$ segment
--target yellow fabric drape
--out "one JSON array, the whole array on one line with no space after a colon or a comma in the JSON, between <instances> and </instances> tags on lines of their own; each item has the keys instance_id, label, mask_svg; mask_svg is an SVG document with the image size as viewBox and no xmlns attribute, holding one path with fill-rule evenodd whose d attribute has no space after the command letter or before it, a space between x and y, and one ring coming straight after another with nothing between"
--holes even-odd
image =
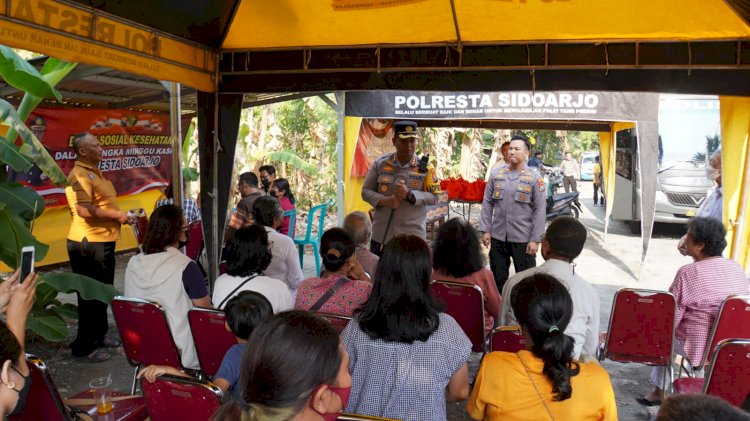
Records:
<instances>
[{"instance_id":1,"label":"yellow fabric drape","mask_svg":"<svg viewBox=\"0 0 750 421\"><path fill-rule=\"evenodd\" d=\"M750 174L747 167L750 151L750 98L742 97L720 97L721 124L722 138L722 176L723 198L723 220L728 229L727 238L730 258L734 259L747 270L750 266L749 257L750 225L747 202L750 198Z\"/></svg>"},{"instance_id":2,"label":"yellow fabric drape","mask_svg":"<svg viewBox=\"0 0 750 421\"><path fill-rule=\"evenodd\" d=\"M605 239L612 210L612 204L614 200L615 172L615 146L613 141L614 137L614 132L598 132L601 155L600 159L602 168L603 188L607 206L605 209Z\"/></svg>"},{"instance_id":3,"label":"yellow fabric drape","mask_svg":"<svg viewBox=\"0 0 750 421\"><path fill-rule=\"evenodd\" d=\"M361 191L364 177L351 178L350 176L362 118L360 117L352 117L346 116L344 119L344 173L345 191L344 198L346 214L357 210L366 212L372 207L361 199Z\"/></svg>"}]
</instances>

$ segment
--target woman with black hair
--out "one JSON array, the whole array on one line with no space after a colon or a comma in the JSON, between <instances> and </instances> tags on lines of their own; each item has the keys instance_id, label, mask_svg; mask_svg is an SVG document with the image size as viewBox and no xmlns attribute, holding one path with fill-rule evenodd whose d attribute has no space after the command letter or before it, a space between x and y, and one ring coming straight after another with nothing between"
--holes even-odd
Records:
<instances>
[{"instance_id":1,"label":"woman with black hair","mask_svg":"<svg viewBox=\"0 0 750 421\"><path fill-rule=\"evenodd\" d=\"M187 313L193 306L212 307L211 300L199 268L195 262L177 249L187 242L188 225L181 208L173 205L165 205L158 208L152 213L144 238L140 253L130 259L126 268L124 280L126 296L156 301L164 307L175 342L180 352L183 366L192 369L199 369L198 360L187 319Z\"/></svg>"},{"instance_id":2,"label":"woman with black hair","mask_svg":"<svg viewBox=\"0 0 750 421\"><path fill-rule=\"evenodd\" d=\"M325 231L321 238L320 251L325 270L321 278L308 278L301 283L297 292L295 304L295 309L317 311L351 317L355 309L365 302L370 294L372 286L369 276L365 273L355 255L356 247L349 235L344 229L336 227Z\"/></svg>"},{"instance_id":3,"label":"woman with black hair","mask_svg":"<svg viewBox=\"0 0 750 421\"><path fill-rule=\"evenodd\" d=\"M338 333L326 320L310 312L293 310L279 313L256 328L250 337L243 357L242 372L239 385L241 393L239 398L222 406L214 415L213 420L227 420L260 421L283 420L335 421L342 410L346 407L352 383L348 368L349 360L347 352L341 344Z\"/></svg>"},{"instance_id":4,"label":"woman with black hair","mask_svg":"<svg viewBox=\"0 0 750 421\"><path fill-rule=\"evenodd\" d=\"M295 209L296 201L289 184L288 180L284 178L279 178L272 181L271 186L269 190L269 194L277 198L284 212ZM288 235L290 220L291 217L286 216L283 220L278 229L279 233L286 235Z\"/></svg>"},{"instance_id":5,"label":"woman with black hair","mask_svg":"<svg viewBox=\"0 0 750 421\"><path fill-rule=\"evenodd\" d=\"M353 383L351 400L347 408L348 412L412 421L446 421L446 403L467 399L469 388L467 359L471 351L471 343L454 319L444 313L430 293L431 269L430 248L423 239L413 235L399 235L390 240L385 246L377 267L371 294L342 333L342 340L349 354Z\"/></svg>"},{"instance_id":6,"label":"woman with black hair","mask_svg":"<svg viewBox=\"0 0 750 421\"><path fill-rule=\"evenodd\" d=\"M485 318L485 326L486 332L490 332L494 326L494 321L499 317L501 300L492 272L486 268L480 245L480 239L478 233L470 223L461 218L454 218L439 227L433 246L433 279L471 284L479 286L482 290L484 298Z\"/></svg>"},{"instance_id":7,"label":"woman with black hair","mask_svg":"<svg viewBox=\"0 0 750 421\"><path fill-rule=\"evenodd\" d=\"M226 243L224 256L226 260L227 272L219 276L215 282L212 300L218 309L223 309L227 301L243 291L255 291L263 295L271 302L274 313L291 309L294 303L292 296L286 284L280 280L265 275L264 273L271 261L272 257L271 247L266 230L262 226L256 225L238 229L231 239Z\"/></svg>"},{"instance_id":8,"label":"woman with black hair","mask_svg":"<svg viewBox=\"0 0 750 421\"><path fill-rule=\"evenodd\" d=\"M574 362L573 357L574 339L563 333L571 319L573 310L572 300L565 286L551 275L539 273L520 281L511 291L511 305L525 337L527 349L516 353L494 352L486 355L479 369L473 391L467 407L469 415L476 420L525 420L534 421L551 419L559 421L598 420L617 420L617 410L613 390L607 372L595 362Z\"/></svg>"},{"instance_id":9,"label":"woman with black hair","mask_svg":"<svg viewBox=\"0 0 750 421\"><path fill-rule=\"evenodd\" d=\"M746 295L750 292L747 278L742 267L733 260L721 256L727 244L725 239L726 231L721 221L711 217L697 217L689 222L685 244L685 254L691 257L695 262L680 267L669 290L675 297L677 304L677 311L675 315L675 352L687 357L697 375L702 376L703 369L700 365L707 347L710 333L723 301L730 295ZM638 399L639 403L648 406L660 404L663 393L661 388L664 374L664 367L654 367L651 374L651 381L655 387L649 395Z\"/></svg>"}]
</instances>

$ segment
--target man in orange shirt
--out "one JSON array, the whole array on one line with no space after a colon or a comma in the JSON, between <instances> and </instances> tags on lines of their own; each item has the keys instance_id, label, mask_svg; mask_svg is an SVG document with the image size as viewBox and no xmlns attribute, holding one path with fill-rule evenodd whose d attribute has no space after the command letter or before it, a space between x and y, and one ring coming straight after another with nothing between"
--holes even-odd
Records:
<instances>
[{"instance_id":1,"label":"man in orange shirt","mask_svg":"<svg viewBox=\"0 0 750 421\"><path fill-rule=\"evenodd\" d=\"M77 160L67 179L66 194L72 220L67 239L67 248L72 271L110 285L114 283L115 259L115 243L120 237L121 224L129 223L128 214L120 210L116 202L116 192L112 183L105 178L98 167L102 157L102 148L97 138L89 133L80 133L73 138L73 148L77 155ZM88 362L98 362L107 360L111 355L101 347L120 346L119 340L105 337L108 329L107 312L107 304L94 300L85 300L78 294L78 331L76 339L71 343L73 356Z\"/></svg>"}]
</instances>

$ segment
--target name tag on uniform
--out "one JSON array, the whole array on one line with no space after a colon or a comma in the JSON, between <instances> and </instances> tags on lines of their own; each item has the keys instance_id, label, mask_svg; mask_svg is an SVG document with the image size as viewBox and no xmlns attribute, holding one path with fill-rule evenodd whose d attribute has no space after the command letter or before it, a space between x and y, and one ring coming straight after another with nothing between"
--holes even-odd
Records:
<instances>
[{"instance_id":1,"label":"name tag on uniform","mask_svg":"<svg viewBox=\"0 0 750 421\"><path fill-rule=\"evenodd\" d=\"M377 182L380 184L388 184L393 183L395 178L393 175L384 174L379 176Z\"/></svg>"}]
</instances>

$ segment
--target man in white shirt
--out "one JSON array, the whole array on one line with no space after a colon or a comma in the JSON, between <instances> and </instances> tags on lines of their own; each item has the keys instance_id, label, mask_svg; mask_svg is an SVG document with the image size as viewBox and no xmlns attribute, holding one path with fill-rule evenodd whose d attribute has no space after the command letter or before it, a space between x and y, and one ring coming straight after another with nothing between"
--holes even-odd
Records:
<instances>
[{"instance_id":1,"label":"man in white shirt","mask_svg":"<svg viewBox=\"0 0 750 421\"><path fill-rule=\"evenodd\" d=\"M283 210L278 200L271 196L262 196L253 201L252 210L255 223L264 227L268 235L268 241L271 248L272 258L270 265L264 272L266 276L283 281L288 287L294 298L298 285L304 279L300 264L298 250L294 242L289 236L281 234L276 231L283 219Z\"/></svg>"},{"instance_id":2,"label":"man in white shirt","mask_svg":"<svg viewBox=\"0 0 750 421\"><path fill-rule=\"evenodd\" d=\"M568 193L572 187L572 191L577 192L577 187L576 180L580 178L580 169L578 165L577 161L573 160L571 153L565 153L565 158L560 165L560 167L563 173L563 183L565 192Z\"/></svg>"},{"instance_id":3,"label":"man in white shirt","mask_svg":"<svg viewBox=\"0 0 750 421\"><path fill-rule=\"evenodd\" d=\"M578 360L584 357L595 357L598 344L600 317L600 304L599 297L595 289L586 281L575 273L573 260L579 256L586 240L587 231L583 224L571 217L558 217L551 222L545 234L541 247L542 255L545 260L544 264L516 274L509 278L503 287L501 312L499 321L499 325L514 325L518 323L511 307L511 295L514 286L524 279L537 273L544 273L555 277L567 287L573 302L573 314L570 322L564 333L574 339L574 359Z\"/></svg>"}]
</instances>

